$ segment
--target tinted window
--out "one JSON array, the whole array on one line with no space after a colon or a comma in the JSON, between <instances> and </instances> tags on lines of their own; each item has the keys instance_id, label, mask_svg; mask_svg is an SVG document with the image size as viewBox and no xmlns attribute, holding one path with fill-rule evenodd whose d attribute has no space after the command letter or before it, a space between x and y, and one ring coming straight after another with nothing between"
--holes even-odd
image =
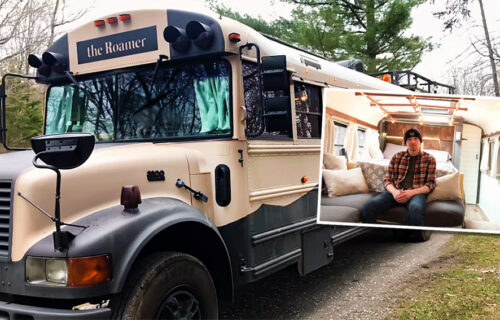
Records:
<instances>
[{"instance_id":1,"label":"tinted window","mask_svg":"<svg viewBox=\"0 0 500 320\"><path fill-rule=\"evenodd\" d=\"M190 137L226 135L231 133L230 100L230 66L225 60L209 62L177 65L163 64L155 76L153 66L133 71L79 82L77 86L73 84L51 88L48 99L46 129L47 134L71 132L85 132L92 133L101 141Z\"/></svg>"},{"instance_id":2,"label":"tinted window","mask_svg":"<svg viewBox=\"0 0 500 320\"><path fill-rule=\"evenodd\" d=\"M321 100L321 87L311 85L305 83L295 82L294 86L295 96L297 135L300 138L321 138L322 105Z\"/></svg>"}]
</instances>

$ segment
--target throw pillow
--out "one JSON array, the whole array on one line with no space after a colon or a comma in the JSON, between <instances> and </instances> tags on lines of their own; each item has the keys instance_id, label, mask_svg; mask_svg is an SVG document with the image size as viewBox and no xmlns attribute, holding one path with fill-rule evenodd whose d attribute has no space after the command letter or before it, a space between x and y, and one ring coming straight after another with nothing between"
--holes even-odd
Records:
<instances>
[{"instance_id":1,"label":"throw pillow","mask_svg":"<svg viewBox=\"0 0 500 320\"><path fill-rule=\"evenodd\" d=\"M323 178L327 188L329 197L360 193L368 193L368 187L363 176L361 168L355 168L350 170L323 170Z\"/></svg>"},{"instance_id":2,"label":"throw pillow","mask_svg":"<svg viewBox=\"0 0 500 320\"><path fill-rule=\"evenodd\" d=\"M438 200L456 200L461 199L461 195L460 182L459 172L455 172L455 173L437 178L436 181L436 188L429 194L427 198L427 202Z\"/></svg>"},{"instance_id":3,"label":"throw pillow","mask_svg":"<svg viewBox=\"0 0 500 320\"><path fill-rule=\"evenodd\" d=\"M347 168L346 162L346 158L342 156L338 156L331 153L324 153L323 156L323 163L325 168L329 170L346 170Z\"/></svg>"}]
</instances>

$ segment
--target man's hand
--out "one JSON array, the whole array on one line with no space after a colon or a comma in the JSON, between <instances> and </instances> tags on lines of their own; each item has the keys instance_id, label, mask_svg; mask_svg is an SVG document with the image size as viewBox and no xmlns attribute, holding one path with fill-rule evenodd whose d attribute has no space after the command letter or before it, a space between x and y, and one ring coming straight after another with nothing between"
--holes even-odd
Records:
<instances>
[{"instance_id":1,"label":"man's hand","mask_svg":"<svg viewBox=\"0 0 500 320\"><path fill-rule=\"evenodd\" d=\"M399 193L395 199L398 203L402 203L403 204L408 202L415 194L414 190L406 190L402 191L399 191Z\"/></svg>"},{"instance_id":2,"label":"man's hand","mask_svg":"<svg viewBox=\"0 0 500 320\"><path fill-rule=\"evenodd\" d=\"M402 203L401 200L399 200L401 196L401 194L403 191L399 189L394 188L394 190L391 190L391 192L395 201L399 203Z\"/></svg>"}]
</instances>

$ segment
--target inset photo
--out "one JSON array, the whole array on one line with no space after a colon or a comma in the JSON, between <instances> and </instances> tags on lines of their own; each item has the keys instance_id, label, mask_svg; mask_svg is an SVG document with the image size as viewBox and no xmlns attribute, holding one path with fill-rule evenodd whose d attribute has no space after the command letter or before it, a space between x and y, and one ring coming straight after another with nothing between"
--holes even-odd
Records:
<instances>
[{"instance_id":1,"label":"inset photo","mask_svg":"<svg viewBox=\"0 0 500 320\"><path fill-rule=\"evenodd\" d=\"M500 98L421 93L399 88L395 91L326 89L324 115L321 192L317 223L328 224L399 228L425 230L443 230L500 233L500 197Z\"/></svg>"}]
</instances>

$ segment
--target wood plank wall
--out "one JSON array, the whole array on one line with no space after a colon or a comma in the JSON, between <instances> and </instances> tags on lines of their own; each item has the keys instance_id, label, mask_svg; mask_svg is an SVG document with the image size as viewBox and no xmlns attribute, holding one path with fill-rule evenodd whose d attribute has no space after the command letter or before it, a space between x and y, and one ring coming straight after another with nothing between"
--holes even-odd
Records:
<instances>
[{"instance_id":1,"label":"wood plank wall","mask_svg":"<svg viewBox=\"0 0 500 320\"><path fill-rule=\"evenodd\" d=\"M446 151L453 155L454 131L454 127L450 126L445 126L421 125L386 122L385 126L386 136L384 143L391 143L399 145L404 145L404 133L411 128L417 128L422 133L423 141L423 149L433 149Z\"/></svg>"}]
</instances>

